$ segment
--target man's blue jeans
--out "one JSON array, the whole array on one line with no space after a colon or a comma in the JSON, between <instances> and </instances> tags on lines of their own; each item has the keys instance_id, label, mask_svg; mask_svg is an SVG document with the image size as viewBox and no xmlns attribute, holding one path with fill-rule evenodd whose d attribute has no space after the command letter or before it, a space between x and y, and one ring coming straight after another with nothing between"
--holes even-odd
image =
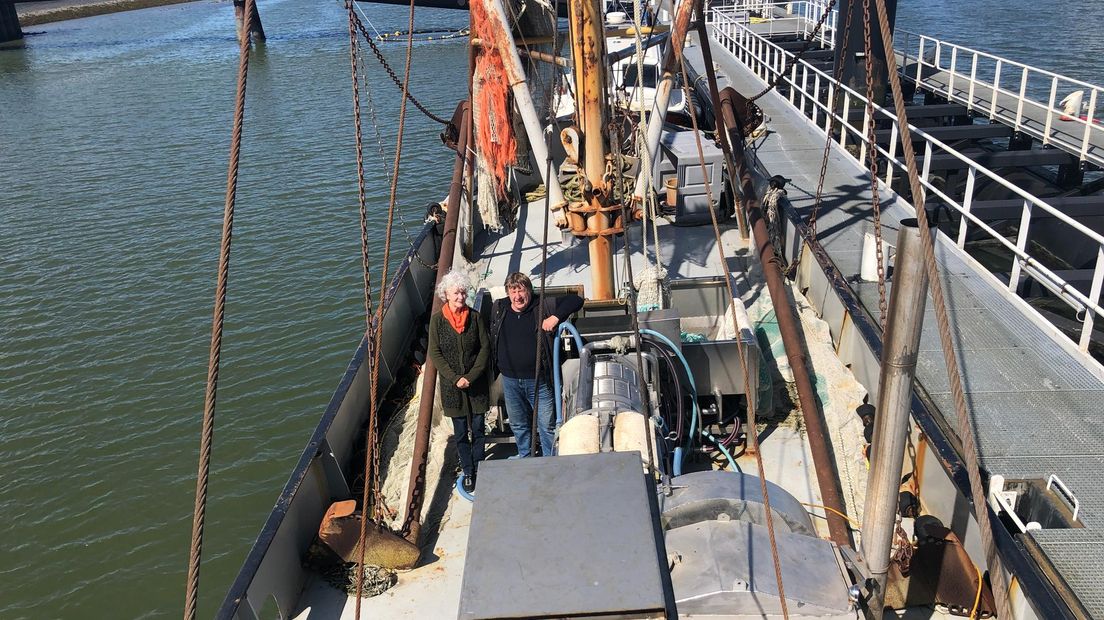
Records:
<instances>
[{"instance_id":1,"label":"man's blue jeans","mask_svg":"<svg viewBox=\"0 0 1104 620\"><path fill-rule=\"evenodd\" d=\"M552 388L548 381L541 380L539 392L539 407L534 395L535 379L517 379L502 375L503 393L510 425L516 440L519 458L531 456L531 422L535 405L538 412L538 427L541 449L543 456L551 456L553 449L555 412Z\"/></svg>"}]
</instances>

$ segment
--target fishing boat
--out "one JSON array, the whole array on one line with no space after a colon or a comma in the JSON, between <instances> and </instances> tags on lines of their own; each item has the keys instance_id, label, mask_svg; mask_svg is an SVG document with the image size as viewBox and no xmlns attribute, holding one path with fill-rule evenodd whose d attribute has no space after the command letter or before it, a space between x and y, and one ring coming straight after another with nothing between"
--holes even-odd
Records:
<instances>
[{"instance_id":1,"label":"fishing boat","mask_svg":"<svg viewBox=\"0 0 1104 620\"><path fill-rule=\"evenodd\" d=\"M221 618L784 618L1104 617L1095 552L1104 546L1104 501L1093 483L1104 459L1104 431L1096 420L1104 372L1092 354L1104 266L1104 237L999 172L1031 157L1033 179L1076 165L1095 179L1097 87L1084 119L1063 115L1059 75L1037 114L1007 132L999 113L1032 106L1026 67L1018 93L977 53L921 37L891 36L893 1L676 3L609 19L599 2L571 0L563 30L550 5L472 1L472 97L458 106L442 135L454 179L371 312L366 333L217 615ZM457 482L450 427L435 404L436 373L424 353L435 282L451 269L474 274L473 307L486 321L511 272L531 276L538 299L574 292L587 300L581 312L557 329L553 346L557 450L540 458L513 459L505 406L492 388L491 449L473 496ZM1064 227L1076 231L1078 248L1095 248L1086 287L1072 282L1033 244ZM656 72L654 90L623 89L630 66ZM576 111L558 115L552 83L569 83ZM348 3L353 54L371 40ZM1030 435L1011 437L1001 420L1039 419ZM1011 267L976 258L984 234ZM675 90L688 107L682 124L667 113ZM1002 229L990 215L1008 204L1017 225ZM1057 159L1049 151L1068 143L1081 152ZM1046 233L1028 234L1040 212Z\"/></svg>"}]
</instances>

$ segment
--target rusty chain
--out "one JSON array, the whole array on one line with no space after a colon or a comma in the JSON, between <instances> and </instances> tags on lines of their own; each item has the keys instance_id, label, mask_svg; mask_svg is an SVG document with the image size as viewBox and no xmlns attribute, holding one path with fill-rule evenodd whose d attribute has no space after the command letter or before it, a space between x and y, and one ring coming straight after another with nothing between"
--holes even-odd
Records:
<instances>
[{"instance_id":1,"label":"rusty chain","mask_svg":"<svg viewBox=\"0 0 1104 620\"><path fill-rule=\"evenodd\" d=\"M382 299L386 291L392 234L397 196L397 185L401 160L406 116L406 104L409 98L409 87L412 56L415 7L415 0L410 0L408 35L398 123L395 155L391 178L387 223L385 231L384 250L380 282L380 302L376 307L369 329L366 338L370 338L371 370L370 407L366 437L365 472L365 485L362 496L362 512L367 513L369 493L374 490L377 500L373 505L373 512L377 519L377 528L380 514L380 452L378 444L378 385L384 304ZM355 618L360 619L364 577L364 568L368 515L362 513L359 541L360 552L357 564L358 568L356 591ZM354 21L359 23L354 14Z\"/></svg>"},{"instance_id":2,"label":"rusty chain","mask_svg":"<svg viewBox=\"0 0 1104 620\"><path fill-rule=\"evenodd\" d=\"M849 45L852 21L851 19L852 3L848 2L846 6L844 34L839 57L841 61L836 63L828 112L829 126L827 132L813 208L807 222L809 231L808 236L814 242L817 238L817 218L823 199L823 192L831 147L836 120L834 115L839 102L839 94L842 89L842 70L843 64L842 59L846 57ZM790 268L791 272L795 270L800 259L800 253L799 258ZM841 132L847 132L846 121L841 126ZM843 110L842 114L846 114L848 110Z\"/></svg>"},{"instance_id":3,"label":"rusty chain","mask_svg":"<svg viewBox=\"0 0 1104 620\"><path fill-rule=\"evenodd\" d=\"M878 157L875 128L874 93L873 75L874 71L872 49L870 0L863 0L863 17L866 96L867 100L865 108L866 124L866 135L868 143L867 152L871 182L873 221L876 245L877 281L879 296L880 327L885 330L888 311L886 298L885 267L883 251L878 171Z\"/></svg>"},{"instance_id":4,"label":"rusty chain","mask_svg":"<svg viewBox=\"0 0 1104 620\"><path fill-rule=\"evenodd\" d=\"M220 369L221 351L237 185L243 127L253 16L256 11L254 0L245 0L243 23L240 39L236 98L229 159L214 309L213 314L207 379L198 468L184 612L184 620L194 620L197 612L200 568L214 427L217 390Z\"/></svg>"},{"instance_id":5,"label":"rusty chain","mask_svg":"<svg viewBox=\"0 0 1104 620\"><path fill-rule=\"evenodd\" d=\"M748 103L752 103L768 93L775 88L785 75L789 73L794 65L809 49L815 40L835 5L838 0L830 0L823 13L801 48L787 63L783 70L780 72L769 82L767 87L759 93L748 99Z\"/></svg>"},{"instance_id":6,"label":"rusty chain","mask_svg":"<svg viewBox=\"0 0 1104 620\"><path fill-rule=\"evenodd\" d=\"M379 48L359 17L352 11L351 19L356 27L367 42L378 61L385 70L393 83L402 90L404 98L408 100L426 117L442 125L449 125L449 121L431 112L409 92L408 88L398 77L393 69L387 61ZM412 27L408 33L409 39L413 37Z\"/></svg>"}]
</instances>

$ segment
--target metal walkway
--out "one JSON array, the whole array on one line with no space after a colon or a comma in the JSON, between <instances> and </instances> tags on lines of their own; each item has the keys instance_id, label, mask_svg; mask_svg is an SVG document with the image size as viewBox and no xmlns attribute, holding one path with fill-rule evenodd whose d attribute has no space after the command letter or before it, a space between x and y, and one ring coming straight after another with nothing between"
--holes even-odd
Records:
<instances>
[{"instance_id":1,"label":"metal walkway","mask_svg":"<svg viewBox=\"0 0 1104 620\"><path fill-rule=\"evenodd\" d=\"M1044 145L1061 149L1096 167L1104 167L1104 125L1100 124L1104 95L1102 87L966 47L899 29L895 34L898 62L903 76L925 91L964 105L971 112L1007 126L1040 141ZM1074 112L1066 115L1061 102L1072 95Z\"/></svg>"},{"instance_id":2,"label":"metal walkway","mask_svg":"<svg viewBox=\"0 0 1104 620\"><path fill-rule=\"evenodd\" d=\"M1048 323L1004 283L968 255L957 241L940 234L937 251L971 415L980 444L982 467L990 474L1000 474L1009 479L1044 479L1056 473L1079 498L1082 529L1041 530L1029 534L1091 615L1104 618L1104 564L1098 560L1104 552L1104 444L1104 369ZM756 144L755 155L764 169L793 179L787 198L796 216L806 218L814 200L824 146L827 106L818 102L824 81L810 68L798 66L789 77L786 96L774 91L758 101L768 119L768 134ZM818 225L818 238L838 270L847 277L858 273L864 234L873 230L868 173L846 146L864 154L871 146L862 141L862 127L849 127L832 147ZM718 10L710 16L714 60L733 87L746 95L761 90L773 67L783 67L785 53ZM953 421L954 415L933 312L928 308L916 378L946 421ZM883 237L892 243L899 220L915 216L911 206L883 185ZM863 283L852 285L867 313L878 316L877 284ZM930 158L937 140L925 138L927 147L919 152ZM896 160L894 138L887 151L875 146L891 160ZM700 51L692 48L687 55L700 68ZM971 163L970 176L992 173ZM903 173L891 165L887 175ZM1021 267L1031 264L1031 258L1021 258ZM848 98L862 97L851 90Z\"/></svg>"}]
</instances>

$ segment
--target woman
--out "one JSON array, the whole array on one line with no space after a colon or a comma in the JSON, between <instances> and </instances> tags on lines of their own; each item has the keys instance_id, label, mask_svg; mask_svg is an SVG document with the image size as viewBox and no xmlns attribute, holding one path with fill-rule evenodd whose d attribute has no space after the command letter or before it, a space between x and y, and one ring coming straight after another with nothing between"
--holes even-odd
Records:
<instances>
[{"instance_id":1,"label":"woman","mask_svg":"<svg viewBox=\"0 0 1104 620\"><path fill-rule=\"evenodd\" d=\"M429 356L437 370L439 378L439 391L445 415L453 420L457 448L463 472L462 487L469 494L475 487L478 463L482 460L484 451L484 421L489 399L488 363L490 350L488 332L479 317L466 303L471 283L463 273L451 271L441 279L436 288L437 295L445 302L440 311L433 314L429 324Z\"/></svg>"}]
</instances>

